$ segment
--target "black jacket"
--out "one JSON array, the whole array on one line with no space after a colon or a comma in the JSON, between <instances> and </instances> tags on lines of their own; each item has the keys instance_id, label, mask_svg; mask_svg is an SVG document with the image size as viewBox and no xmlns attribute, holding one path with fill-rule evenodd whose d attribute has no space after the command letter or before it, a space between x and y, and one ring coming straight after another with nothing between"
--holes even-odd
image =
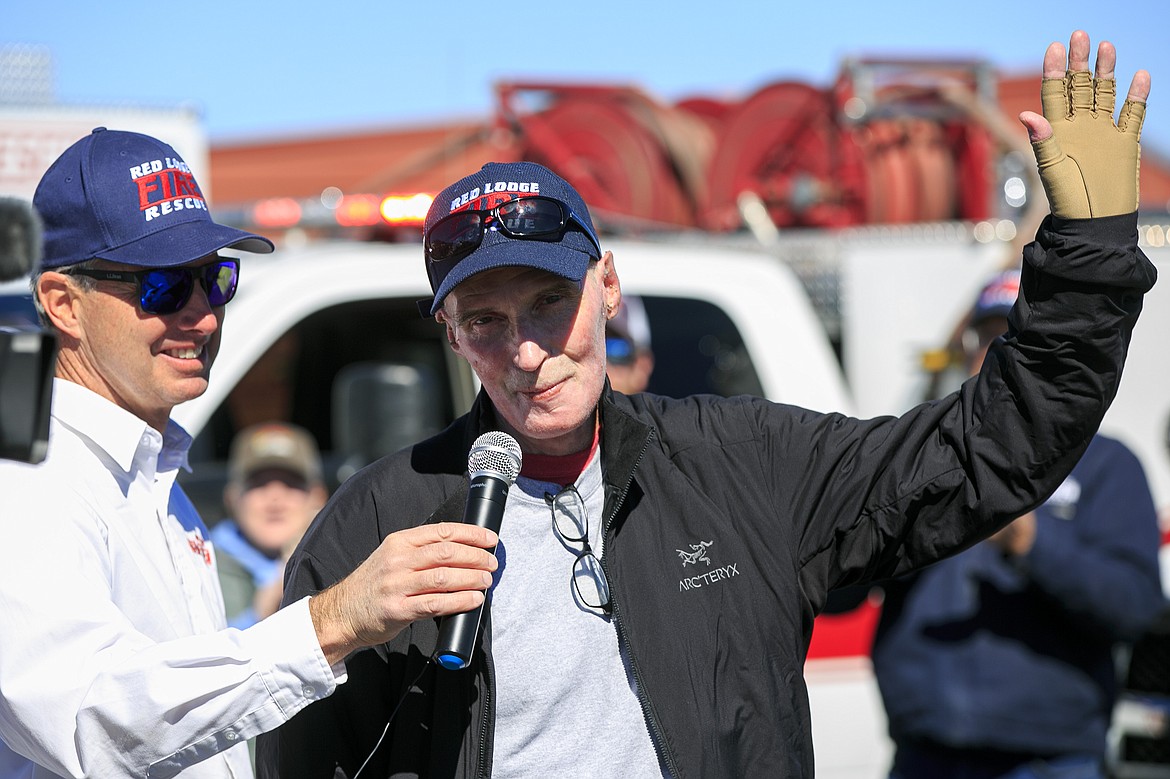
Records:
<instances>
[{"instance_id":1,"label":"black jacket","mask_svg":"<svg viewBox=\"0 0 1170 779\"><path fill-rule=\"evenodd\" d=\"M1042 502L1079 460L1116 390L1132 327L1156 272L1135 246L1135 216L1093 220L1048 220L1027 252L1022 291L1007 342L990 353L981 375L947 398L915 408L902 417L865 420L812 412L755 398L624 396L607 390L600 401L602 466L606 486L604 559L619 635L632 663L644 710L674 777L812 776L813 760L809 706L802 670L815 616L833 587L898 576L956 552ZM363 777L485 777L490 775L493 722L490 612L480 651L467 671L438 671L426 661L435 643L437 622L418 621L389 643L348 658L349 679L329 698L308 707L280 730L260 738L260 776L332 778L336 764L351 778L378 742L394 707L402 702ZM466 454L477 435L494 428L494 412L482 392L473 410L438 436L373 464L344 483L314 524L288 567L286 602L318 591L348 574L391 532L425 521L461 520L464 501ZM710 562L683 559L694 545Z\"/></svg>"}]
</instances>

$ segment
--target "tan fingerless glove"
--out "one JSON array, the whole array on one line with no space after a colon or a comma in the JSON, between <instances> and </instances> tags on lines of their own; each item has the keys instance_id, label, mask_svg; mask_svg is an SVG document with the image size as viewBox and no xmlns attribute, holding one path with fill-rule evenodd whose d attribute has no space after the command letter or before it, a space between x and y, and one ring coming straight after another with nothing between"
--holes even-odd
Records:
<instances>
[{"instance_id":1,"label":"tan fingerless glove","mask_svg":"<svg viewBox=\"0 0 1170 779\"><path fill-rule=\"evenodd\" d=\"M1115 125L1113 117L1116 85L1113 79L1093 79L1088 71L1068 71L1063 79L1044 79L1042 85L1042 111L1053 127L1053 135L1047 139L1032 143L1041 178L1053 215L1064 218L1090 218L1132 213L1137 210L1139 197L1140 134L1145 112L1145 102L1126 100Z\"/></svg>"}]
</instances>

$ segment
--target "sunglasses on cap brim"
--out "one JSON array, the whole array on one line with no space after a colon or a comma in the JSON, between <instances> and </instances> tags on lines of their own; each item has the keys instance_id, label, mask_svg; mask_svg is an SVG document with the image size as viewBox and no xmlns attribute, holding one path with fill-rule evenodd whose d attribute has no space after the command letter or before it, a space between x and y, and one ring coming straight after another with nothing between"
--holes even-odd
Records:
<instances>
[{"instance_id":1,"label":"sunglasses on cap brim","mask_svg":"<svg viewBox=\"0 0 1170 779\"><path fill-rule=\"evenodd\" d=\"M223 306L233 298L237 288L239 273L239 259L221 257L218 261L197 267L181 266L128 271L97 269L74 268L63 271L69 275L81 275L99 280L136 283L139 307L145 313L155 315L167 315L181 310L190 299L195 287L196 280L203 286L210 307Z\"/></svg>"},{"instance_id":2,"label":"sunglasses on cap brim","mask_svg":"<svg viewBox=\"0 0 1170 779\"><path fill-rule=\"evenodd\" d=\"M600 243L590 227L565 204L558 200L542 196L526 196L503 201L490 209L461 211L449 215L439 220L427 231L424 242L424 252L428 263L453 265L468 256L480 246L487 231L494 230L510 238L539 240L562 236L571 223L582 230L594 245L600 258Z\"/></svg>"}]
</instances>

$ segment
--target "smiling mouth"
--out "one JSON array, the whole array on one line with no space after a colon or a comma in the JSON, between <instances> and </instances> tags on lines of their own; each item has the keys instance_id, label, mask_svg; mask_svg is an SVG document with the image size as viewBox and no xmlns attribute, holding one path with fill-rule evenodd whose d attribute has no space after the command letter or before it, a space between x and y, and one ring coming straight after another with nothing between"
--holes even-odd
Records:
<instances>
[{"instance_id":1,"label":"smiling mouth","mask_svg":"<svg viewBox=\"0 0 1170 779\"><path fill-rule=\"evenodd\" d=\"M165 351L166 355L180 359L195 359L200 357L203 352L203 346L191 347Z\"/></svg>"}]
</instances>

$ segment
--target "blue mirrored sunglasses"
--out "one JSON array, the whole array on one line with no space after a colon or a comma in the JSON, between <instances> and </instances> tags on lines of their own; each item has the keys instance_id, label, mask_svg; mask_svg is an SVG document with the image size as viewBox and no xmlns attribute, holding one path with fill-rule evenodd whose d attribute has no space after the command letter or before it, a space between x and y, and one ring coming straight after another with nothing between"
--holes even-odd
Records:
<instances>
[{"instance_id":1,"label":"blue mirrored sunglasses","mask_svg":"<svg viewBox=\"0 0 1170 779\"><path fill-rule=\"evenodd\" d=\"M79 275L105 281L134 282L137 286L139 308L145 313L156 315L167 315L181 310L189 301L197 278L206 293L209 305L213 307L223 306L233 298L237 288L239 273L239 259L222 258L215 262L196 267L182 266L126 271L99 269L73 268L63 271L70 275Z\"/></svg>"},{"instance_id":2,"label":"blue mirrored sunglasses","mask_svg":"<svg viewBox=\"0 0 1170 779\"><path fill-rule=\"evenodd\" d=\"M634 345L627 339L612 335L607 334L606 339L606 358L609 363L619 365L627 365L631 364L635 361L636 351Z\"/></svg>"}]
</instances>

